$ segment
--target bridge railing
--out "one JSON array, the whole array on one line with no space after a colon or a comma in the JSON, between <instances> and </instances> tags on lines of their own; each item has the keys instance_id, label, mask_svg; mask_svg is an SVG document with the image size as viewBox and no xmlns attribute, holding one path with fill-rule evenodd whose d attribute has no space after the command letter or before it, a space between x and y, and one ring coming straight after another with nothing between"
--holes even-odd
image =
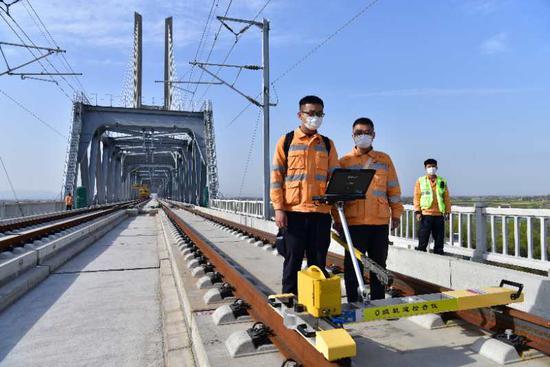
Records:
<instances>
[{"instance_id":1,"label":"bridge railing","mask_svg":"<svg viewBox=\"0 0 550 367\"><path fill-rule=\"evenodd\" d=\"M209 203L209 207L217 209L222 211L251 216L260 218L263 217L263 202L256 200L237 200L215 199L211 199Z\"/></svg>"},{"instance_id":2,"label":"bridge railing","mask_svg":"<svg viewBox=\"0 0 550 367\"><path fill-rule=\"evenodd\" d=\"M452 206L452 213L445 225L445 252L480 261L486 261L498 264L512 265L535 270L550 271L549 251L550 235L550 209L531 209L486 207L482 204L477 204L472 207ZM401 218L401 227L391 232L393 245L412 248L417 245L418 237L417 232L418 226L412 205L405 205L405 210ZM262 218L263 210L262 202L257 200L230 200L212 199L209 206L222 211Z\"/></svg>"},{"instance_id":3,"label":"bridge railing","mask_svg":"<svg viewBox=\"0 0 550 367\"><path fill-rule=\"evenodd\" d=\"M452 206L451 215L445 225L445 252L464 256L477 260L517 266L544 271L550 271L549 251L550 233L548 229L550 225L550 209L531 209L486 207L482 204L477 204L473 207ZM405 210L401 218L401 226L392 232L394 245L416 246L417 238L417 223L412 205L405 205Z\"/></svg>"}]
</instances>

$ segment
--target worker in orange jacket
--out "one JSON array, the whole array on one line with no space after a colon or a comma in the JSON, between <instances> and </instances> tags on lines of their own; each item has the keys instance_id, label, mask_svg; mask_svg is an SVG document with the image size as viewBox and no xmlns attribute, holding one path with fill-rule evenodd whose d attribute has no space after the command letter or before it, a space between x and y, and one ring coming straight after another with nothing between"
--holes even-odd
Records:
<instances>
[{"instance_id":1,"label":"worker in orange jacket","mask_svg":"<svg viewBox=\"0 0 550 367\"><path fill-rule=\"evenodd\" d=\"M375 137L374 123L371 119L363 117L356 120L353 124L352 135L355 145L352 151L341 158L339 162L342 168L353 169L376 169L375 174L364 199L346 202L344 209L354 247L363 253L367 253L370 258L385 269L388 250L389 223L391 218L391 230L397 228L400 224L400 217L404 210L401 198L401 191L396 171L389 154L373 150L372 143ZM358 283L354 271L350 254L346 251L344 263L344 277L348 302L358 302ZM370 276L370 296L372 300L385 298L385 287L371 271ZM340 220L337 212L334 208L333 215L337 232L342 233ZM361 274L363 273L363 266L360 262Z\"/></svg>"},{"instance_id":2,"label":"worker in orange jacket","mask_svg":"<svg viewBox=\"0 0 550 367\"><path fill-rule=\"evenodd\" d=\"M68 192L64 199L64 201L66 205L66 210L71 210L73 206L73 197L71 193L69 192Z\"/></svg>"},{"instance_id":3,"label":"worker in orange jacket","mask_svg":"<svg viewBox=\"0 0 550 367\"><path fill-rule=\"evenodd\" d=\"M275 212L275 222L280 230L278 236L281 240L277 242L277 250L284 258L282 284L284 293L297 293L297 273L300 269L305 254L307 258L308 266L315 265L324 270L330 239L331 218L329 205L313 203L312 196L324 195L329 178L334 169L338 167L337 153L333 141L317 132L324 118L324 103L318 96L306 96L300 100L298 116L300 126L280 138L277 143L273 159L270 196Z\"/></svg>"},{"instance_id":4,"label":"worker in orange jacket","mask_svg":"<svg viewBox=\"0 0 550 367\"><path fill-rule=\"evenodd\" d=\"M419 243L417 249L426 253L430 235L431 234L434 240L434 253L444 255L444 223L451 212L451 203L447 180L437 174L437 160L430 158L423 163L427 174L418 179L415 186L413 201L416 218L419 223L418 237Z\"/></svg>"}]
</instances>

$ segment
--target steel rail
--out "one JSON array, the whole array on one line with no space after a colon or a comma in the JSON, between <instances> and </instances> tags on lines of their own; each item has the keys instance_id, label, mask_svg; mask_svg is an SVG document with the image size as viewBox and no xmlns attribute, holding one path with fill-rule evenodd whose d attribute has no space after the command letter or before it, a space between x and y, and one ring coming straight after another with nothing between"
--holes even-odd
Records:
<instances>
[{"instance_id":1,"label":"steel rail","mask_svg":"<svg viewBox=\"0 0 550 367\"><path fill-rule=\"evenodd\" d=\"M23 228L37 224L45 223L56 220L100 210L101 210L110 208L118 204L111 204L98 207L91 208L79 209L57 213L51 215L47 215L35 218L24 219L24 217L19 221L11 223L0 224L0 233L2 232L11 231Z\"/></svg>"},{"instance_id":2,"label":"steel rail","mask_svg":"<svg viewBox=\"0 0 550 367\"><path fill-rule=\"evenodd\" d=\"M515 334L525 337L527 346L550 355L550 320L506 306L458 311L441 315L446 319L456 318L461 319L472 325L493 333L501 333L508 329L512 329ZM405 275L391 270L394 278L393 288L397 290L405 296L419 294L436 293L453 290ZM276 235L240 224L232 221L207 214L177 202L169 202L173 205L217 223L242 232L257 239L275 246ZM329 252L327 258L328 264L343 268L343 256ZM363 275L368 279L370 274L367 272Z\"/></svg>"},{"instance_id":3,"label":"steel rail","mask_svg":"<svg viewBox=\"0 0 550 367\"><path fill-rule=\"evenodd\" d=\"M119 204L107 209L90 213L86 215L60 222L59 222L32 230L25 231L25 232L0 238L0 251L5 251L15 247L23 245L31 241L37 240L54 233L100 217L135 204L135 202L127 202L129 203Z\"/></svg>"},{"instance_id":4,"label":"steel rail","mask_svg":"<svg viewBox=\"0 0 550 367\"><path fill-rule=\"evenodd\" d=\"M319 367L348 365L350 360L345 360L340 363L330 362L296 331L289 329L283 324L283 319L268 303L267 297L205 241L204 237L189 225L167 206L163 204L163 210L172 222L192 241L215 268L234 289L234 294L250 305L249 312L254 319L263 323L269 328L271 341L285 357L293 359L302 365Z\"/></svg>"}]
</instances>

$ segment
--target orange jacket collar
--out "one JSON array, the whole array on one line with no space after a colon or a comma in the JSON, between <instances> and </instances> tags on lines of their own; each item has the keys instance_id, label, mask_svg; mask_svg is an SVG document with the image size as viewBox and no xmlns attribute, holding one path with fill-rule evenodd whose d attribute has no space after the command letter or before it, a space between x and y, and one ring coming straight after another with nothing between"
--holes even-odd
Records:
<instances>
[{"instance_id":1,"label":"orange jacket collar","mask_svg":"<svg viewBox=\"0 0 550 367\"><path fill-rule=\"evenodd\" d=\"M316 133L312 135L308 135L303 132L300 127L299 127L295 129L294 134L298 139L311 138L319 138L320 140L320 135L317 131Z\"/></svg>"},{"instance_id":2,"label":"orange jacket collar","mask_svg":"<svg viewBox=\"0 0 550 367\"><path fill-rule=\"evenodd\" d=\"M365 155L365 154L361 152L355 145L352 151L355 156L360 156ZM371 147L370 151L367 153L366 154L368 156L375 158L374 151L375 150Z\"/></svg>"}]
</instances>

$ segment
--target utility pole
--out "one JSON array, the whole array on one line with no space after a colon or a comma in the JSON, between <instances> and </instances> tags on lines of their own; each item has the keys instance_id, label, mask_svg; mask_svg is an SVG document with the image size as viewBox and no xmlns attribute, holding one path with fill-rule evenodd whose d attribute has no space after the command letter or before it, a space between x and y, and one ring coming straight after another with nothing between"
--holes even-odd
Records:
<instances>
[{"instance_id":1,"label":"utility pole","mask_svg":"<svg viewBox=\"0 0 550 367\"><path fill-rule=\"evenodd\" d=\"M270 117L270 86L269 63L269 23L264 17L262 26L263 40L262 44L263 52L263 116L263 151L264 159L263 164L264 174L263 197L263 215L264 219L270 219L271 214L270 195L270 137L269 133Z\"/></svg>"},{"instance_id":2,"label":"utility pole","mask_svg":"<svg viewBox=\"0 0 550 367\"><path fill-rule=\"evenodd\" d=\"M270 24L268 20L264 18L263 22L218 16L217 19L231 32L238 37L252 26L256 26L261 29L263 35L262 42L262 66L245 65L212 64L195 61L189 64L196 65L219 82L225 85L246 99L251 103L262 108L263 114L263 173L264 177L263 188L263 219L270 219L271 214L270 195L270 137L269 133L270 117L270 107L275 105L270 102L269 54L269 36ZM238 68L239 72L244 69L249 70L262 70L263 75L262 80L262 100L261 102L237 89L234 84L227 82L215 74L208 70L207 66L217 66L233 68ZM227 22L242 23L247 25L236 33Z\"/></svg>"}]
</instances>

